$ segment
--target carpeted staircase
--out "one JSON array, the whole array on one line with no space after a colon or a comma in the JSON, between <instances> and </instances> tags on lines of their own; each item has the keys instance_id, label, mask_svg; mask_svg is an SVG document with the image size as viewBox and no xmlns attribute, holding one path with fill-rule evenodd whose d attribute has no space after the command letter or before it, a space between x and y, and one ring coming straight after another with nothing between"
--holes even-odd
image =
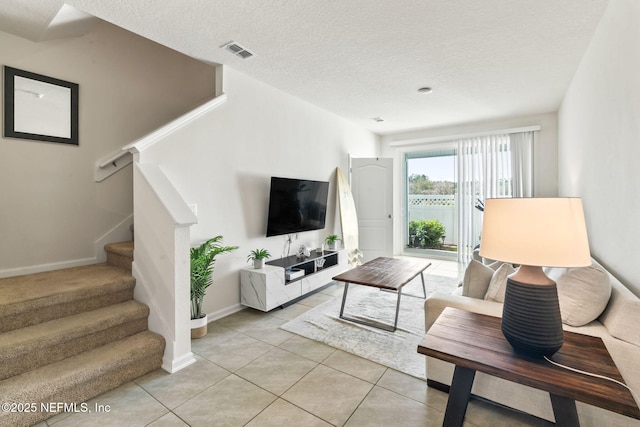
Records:
<instances>
[{"instance_id":1,"label":"carpeted staircase","mask_svg":"<svg viewBox=\"0 0 640 427\"><path fill-rule=\"evenodd\" d=\"M147 320L149 310L147 306L132 299L135 280L131 274L131 264L133 257L133 242L124 242L106 245L107 263L0 279L0 404L4 404L0 413L0 426L29 426L56 414L46 411L48 403L76 404L79 411L81 403L160 367L164 351L165 341L160 335L148 331Z\"/></svg>"}]
</instances>

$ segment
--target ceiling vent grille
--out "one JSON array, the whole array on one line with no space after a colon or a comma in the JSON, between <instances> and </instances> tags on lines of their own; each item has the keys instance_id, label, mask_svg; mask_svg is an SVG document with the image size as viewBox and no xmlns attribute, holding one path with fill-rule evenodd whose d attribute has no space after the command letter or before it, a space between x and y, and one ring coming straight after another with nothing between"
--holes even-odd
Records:
<instances>
[{"instance_id":1,"label":"ceiling vent grille","mask_svg":"<svg viewBox=\"0 0 640 427\"><path fill-rule=\"evenodd\" d=\"M232 42L223 46L226 50L243 59L246 59L251 57L255 55L254 54L238 44L234 42Z\"/></svg>"}]
</instances>

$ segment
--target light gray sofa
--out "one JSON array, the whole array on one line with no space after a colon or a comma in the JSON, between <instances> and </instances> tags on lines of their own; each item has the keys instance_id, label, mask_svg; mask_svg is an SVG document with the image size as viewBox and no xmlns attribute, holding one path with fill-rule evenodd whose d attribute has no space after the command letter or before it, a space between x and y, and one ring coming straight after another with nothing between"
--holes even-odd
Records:
<instances>
[{"instance_id":1,"label":"light gray sofa","mask_svg":"<svg viewBox=\"0 0 640 427\"><path fill-rule=\"evenodd\" d=\"M602 269L604 282L608 276L611 286L610 297L605 301L604 310L596 319L582 326L563 325L565 330L600 337L610 353L627 385L637 392L635 398L638 403L640 391L640 300L618 280L604 269L594 259L592 267ZM550 421L555 421L548 393L526 386L477 372L472 390L473 394ZM481 284L482 280L473 280L469 278L469 266L465 275L465 285L460 287L452 294L441 291L433 292L425 301L425 322L427 331L446 307L453 307L477 313L500 317L502 313L502 302L483 300L480 296L487 293L486 283ZM614 426L640 426L640 421L576 401L581 426L591 427ZM427 356L426 361L427 378L430 385L450 385L454 368L452 364ZM563 309L563 299L560 289L560 282L557 278L562 272L557 269L547 269L547 274L558 282L558 289ZM585 312L579 307L573 307L578 314Z\"/></svg>"}]
</instances>

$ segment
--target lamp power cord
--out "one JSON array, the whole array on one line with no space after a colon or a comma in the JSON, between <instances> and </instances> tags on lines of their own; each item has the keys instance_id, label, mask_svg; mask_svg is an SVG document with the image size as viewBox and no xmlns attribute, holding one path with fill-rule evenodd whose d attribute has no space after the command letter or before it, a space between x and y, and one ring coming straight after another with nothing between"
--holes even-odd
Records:
<instances>
[{"instance_id":1,"label":"lamp power cord","mask_svg":"<svg viewBox=\"0 0 640 427\"><path fill-rule=\"evenodd\" d=\"M636 402L640 404L640 400L634 390L622 382L617 380L616 379L601 375L581 370L565 365L559 363L552 360L546 356L543 356L545 360L553 365L567 370L585 375L597 378L604 379L617 384L625 388L629 391Z\"/></svg>"}]
</instances>

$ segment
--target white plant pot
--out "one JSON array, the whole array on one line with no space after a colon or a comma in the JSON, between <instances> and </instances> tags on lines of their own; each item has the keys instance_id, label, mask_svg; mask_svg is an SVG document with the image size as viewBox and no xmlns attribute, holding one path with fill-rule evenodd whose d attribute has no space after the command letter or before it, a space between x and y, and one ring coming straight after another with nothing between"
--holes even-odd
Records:
<instances>
[{"instance_id":1,"label":"white plant pot","mask_svg":"<svg viewBox=\"0 0 640 427\"><path fill-rule=\"evenodd\" d=\"M263 259L254 259L253 261L255 270L256 269L260 269L264 268L265 260Z\"/></svg>"},{"instance_id":2,"label":"white plant pot","mask_svg":"<svg viewBox=\"0 0 640 427\"><path fill-rule=\"evenodd\" d=\"M191 338L194 339L200 338L206 335L208 331L208 316L206 315L199 319L191 319Z\"/></svg>"}]
</instances>

